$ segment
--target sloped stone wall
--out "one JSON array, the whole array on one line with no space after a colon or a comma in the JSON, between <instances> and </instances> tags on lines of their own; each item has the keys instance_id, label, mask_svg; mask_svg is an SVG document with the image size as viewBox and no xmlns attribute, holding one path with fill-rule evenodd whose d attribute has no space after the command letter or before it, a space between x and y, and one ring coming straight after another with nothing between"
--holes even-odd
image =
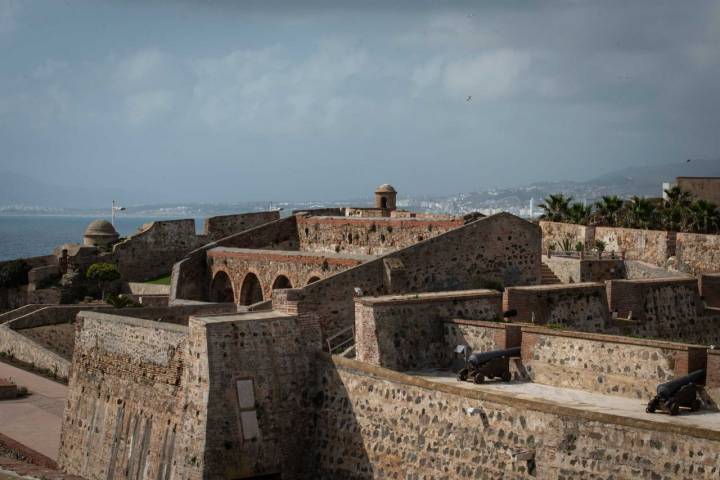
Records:
<instances>
[{"instance_id":1,"label":"sloped stone wall","mask_svg":"<svg viewBox=\"0 0 720 480\"><path fill-rule=\"evenodd\" d=\"M418 378L337 357L320 363L318 372L324 391L314 425L311 479L429 478L533 480L623 478L683 478L714 479L720 471L720 460L717 454L717 434L695 427L673 428L667 424L586 412L553 403L521 399L448 385L439 386ZM512 459L513 452L531 452L533 461Z\"/></svg>"}]
</instances>

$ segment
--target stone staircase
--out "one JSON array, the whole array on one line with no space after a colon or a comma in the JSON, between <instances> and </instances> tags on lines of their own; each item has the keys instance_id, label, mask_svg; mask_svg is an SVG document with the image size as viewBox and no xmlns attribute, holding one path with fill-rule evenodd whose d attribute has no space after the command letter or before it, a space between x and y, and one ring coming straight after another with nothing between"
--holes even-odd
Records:
<instances>
[{"instance_id":1,"label":"stone staircase","mask_svg":"<svg viewBox=\"0 0 720 480\"><path fill-rule=\"evenodd\" d=\"M541 271L541 284L546 285L554 284L558 284L562 283L560 279L555 275L548 265L544 262L542 262Z\"/></svg>"}]
</instances>

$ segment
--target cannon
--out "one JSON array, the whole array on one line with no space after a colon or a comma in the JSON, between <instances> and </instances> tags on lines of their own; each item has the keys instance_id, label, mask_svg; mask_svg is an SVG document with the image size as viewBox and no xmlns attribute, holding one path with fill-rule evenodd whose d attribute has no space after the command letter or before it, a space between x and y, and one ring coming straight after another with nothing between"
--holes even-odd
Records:
<instances>
[{"instance_id":1,"label":"cannon","mask_svg":"<svg viewBox=\"0 0 720 480\"><path fill-rule=\"evenodd\" d=\"M654 413L657 409L668 413L671 415L678 415L681 407L689 409L694 412L702 407L702 403L698 396L699 389L697 385L702 383L706 371L700 369L692 372L686 375L658 385L656 389L656 395L648 404L646 408L646 413Z\"/></svg>"},{"instance_id":2,"label":"cannon","mask_svg":"<svg viewBox=\"0 0 720 480\"><path fill-rule=\"evenodd\" d=\"M465 381L470 379L478 384L482 383L487 379L499 378L506 382L511 380L511 376L509 368L509 361L511 357L520 357L520 347L512 348L487 352L479 352L473 353L467 358L465 368L461 369L458 375L458 380Z\"/></svg>"}]
</instances>

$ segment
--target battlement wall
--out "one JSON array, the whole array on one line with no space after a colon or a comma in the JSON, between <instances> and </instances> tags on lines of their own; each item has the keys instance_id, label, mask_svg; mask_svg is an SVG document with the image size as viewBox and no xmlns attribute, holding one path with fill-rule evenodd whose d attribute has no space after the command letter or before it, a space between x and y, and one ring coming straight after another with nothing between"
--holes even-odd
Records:
<instances>
[{"instance_id":1,"label":"battlement wall","mask_svg":"<svg viewBox=\"0 0 720 480\"><path fill-rule=\"evenodd\" d=\"M523 398L479 388L468 388L459 382L441 383L348 359L335 357L318 361L319 384L323 386L322 402L318 405L312 438L314 479L355 478L358 472L368 472L368 476L387 478L404 477L410 472L421 472L429 478L444 478L450 472L459 478L593 478L597 476L619 478L690 477L711 479L720 468L718 457L695 452L717 452L718 433L695 426L679 425L649 419L625 417L608 412L590 411L558 402Z\"/></svg>"},{"instance_id":2,"label":"battlement wall","mask_svg":"<svg viewBox=\"0 0 720 480\"><path fill-rule=\"evenodd\" d=\"M459 227L465 224L463 217L456 217L445 219L429 219L351 216L342 217L322 216L300 216L298 220L298 233L300 240L300 250L317 252L352 253L378 255L398 250Z\"/></svg>"},{"instance_id":3,"label":"battlement wall","mask_svg":"<svg viewBox=\"0 0 720 480\"><path fill-rule=\"evenodd\" d=\"M203 234L207 237L207 241L216 241L236 233L241 232L256 227L260 225L278 220L280 217L280 211L264 211L260 212L254 212L219 216L209 217L204 220Z\"/></svg>"},{"instance_id":4,"label":"battlement wall","mask_svg":"<svg viewBox=\"0 0 720 480\"><path fill-rule=\"evenodd\" d=\"M654 397L656 385L705 367L705 347L685 344L611 335L589 333L529 326L522 326L522 361L533 382L562 387L593 391L605 394L647 400Z\"/></svg>"},{"instance_id":5,"label":"battlement wall","mask_svg":"<svg viewBox=\"0 0 720 480\"><path fill-rule=\"evenodd\" d=\"M451 350L446 346L444 320L456 319L497 320L501 318L501 296L499 292L488 290L472 290L465 291L355 298L355 318L356 352L358 360L396 370L446 367L451 359Z\"/></svg>"},{"instance_id":6,"label":"battlement wall","mask_svg":"<svg viewBox=\"0 0 720 480\"><path fill-rule=\"evenodd\" d=\"M273 297L273 309L298 313L308 327L313 324L327 337L353 325L355 313L353 298L357 289L367 296L378 296L397 293L453 291L476 288L487 281L498 282L506 286L536 284L540 283L540 230L536 225L509 214L504 213L483 218L396 252L390 253L304 287L291 294L292 300L286 295Z\"/></svg>"},{"instance_id":7,"label":"battlement wall","mask_svg":"<svg viewBox=\"0 0 720 480\"><path fill-rule=\"evenodd\" d=\"M188 327L159 323L94 312L80 314L74 362L71 372L66 410L64 414L58 463L64 471L89 479L112 478L168 478L176 460L175 439L189 426L179 422L183 406L182 383L187 344Z\"/></svg>"},{"instance_id":8,"label":"battlement wall","mask_svg":"<svg viewBox=\"0 0 720 480\"><path fill-rule=\"evenodd\" d=\"M569 285L540 285L509 287L505 289L503 296L503 311L515 310L517 314L511 321L534 323L539 325L552 324L581 330L594 331L603 331L608 317L608 308L604 283L580 283Z\"/></svg>"}]
</instances>

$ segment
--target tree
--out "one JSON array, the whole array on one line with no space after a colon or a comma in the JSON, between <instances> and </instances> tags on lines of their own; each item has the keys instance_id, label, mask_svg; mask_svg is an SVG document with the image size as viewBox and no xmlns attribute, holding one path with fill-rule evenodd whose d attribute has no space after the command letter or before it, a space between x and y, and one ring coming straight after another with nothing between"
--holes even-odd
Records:
<instances>
[{"instance_id":1,"label":"tree","mask_svg":"<svg viewBox=\"0 0 720 480\"><path fill-rule=\"evenodd\" d=\"M610 196L604 196L595 204L596 208L596 218L599 223L611 226L617 226L620 219L619 217L624 205L624 201L615 195Z\"/></svg>"},{"instance_id":2,"label":"tree","mask_svg":"<svg viewBox=\"0 0 720 480\"><path fill-rule=\"evenodd\" d=\"M105 299L105 289L107 288L108 284L121 278L121 274L114 264L106 263L93 263L88 269L86 273L86 277L91 280L98 282L102 292L102 298Z\"/></svg>"},{"instance_id":3,"label":"tree","mask_svg":"<svg viewBox=\"0 0 720 480\"><path fill-rule=\"evenodd\" d=\"M543 203L538 206L544 211L540 218L551 221L561 222L566 220L568 216L569 205L572 200L572 197L566 197L561 193L557 194L552 194L545 198Z\"/></svg>"},{"instance_id":4,"label":"tree","mask_svg":"<svg viewBox=\"0 0 720 480\"><path fill-rule=\"evenodd\" d=\"M675 186L668 189L664 190L666 198L663 203L663 208L661 215L664 229L676 231L686 229L690 214L690 207L692 203L692 197L689 192L684 191L679 186Z\"/></svg>"},{"instance_id":5,"label":"tree","mask_svg":"<svg viewBox=\"0 0 720 480\"><path fill-rule=\"evenodd\" d=\"M625 226L632 228L650 229L655 224L656 216L656 211L652 202L646 198L643 197L633 196L626 205L625 214Z\"/></svg>"},{"instance_id":6,"label":"tree","mask_svg":"<svg viewBox=\"0 0 720 480\"><path fill-rule=\"evenodd\" d=\"M704 200L697 200L689 206L689 218L688 227L693 231L697 233L714 233L720 230L720 212L714 204Z\"/></svg>"},{"instance_id":7,"label":"tree","mask_svg":"<svg viewBox=\"0 0 720 480\"><path fill-rule=\"evenodd\" d=\"M570 206L567 212L567 217L572 223L579 224L586 224L589 222L592 211L591 207L587 207L580 203L575 203Z\"/></svg>"}]
</instances>

